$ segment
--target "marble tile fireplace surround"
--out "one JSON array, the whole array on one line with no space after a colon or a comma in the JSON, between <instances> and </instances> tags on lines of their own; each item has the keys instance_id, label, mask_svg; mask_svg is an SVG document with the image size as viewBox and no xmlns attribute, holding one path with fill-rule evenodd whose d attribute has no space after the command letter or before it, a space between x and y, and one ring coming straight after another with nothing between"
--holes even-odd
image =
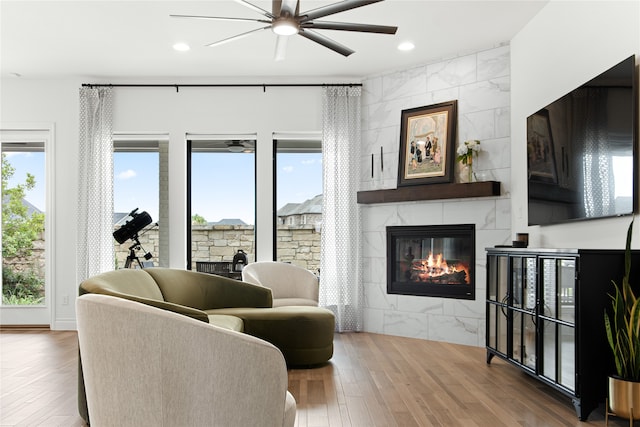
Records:
<instances>
[{"instance_id":1,"label":"marble tile fireplace surround","mask_svg":"<svg viewBox=\"0 0 640 427\"><path fill-rule=\"evenodd\" d=\"M386 199L372 203L361 203L363 232L364 329L368 332L402 336L477 346L485 346L486 247L512 242L511 221L510 48L504 45L450 57L431 63L370 77L363 80L361 162L361 177L358 190L364 192L383 190L394 192L397 187L399 152L401 110L453 100L458 100L458 142L470 139L482 140L482 149L473 169L500 183L500 194L492 196L458 195L454 198L413 199L404 201ZM447 225L472 223L475 227L474 269L475 299L464 299L387 293L387 227L426 225ZM372 153L375 163L372 167ZM384 158L382 163L381 146Z\"/></svg>"},{"instance_id":2,"label":"marble tile fireplace surround","mask_svg":"<svg viewBox=\"0 0 640 427\"><path fill-rule=\"evenodd\" d=\"M475 224L453 224L449 225L398 226L386 227L387 261L387 293L392 294L463 299L473 300L475 296Z\"/></svg>"}]
</instances>

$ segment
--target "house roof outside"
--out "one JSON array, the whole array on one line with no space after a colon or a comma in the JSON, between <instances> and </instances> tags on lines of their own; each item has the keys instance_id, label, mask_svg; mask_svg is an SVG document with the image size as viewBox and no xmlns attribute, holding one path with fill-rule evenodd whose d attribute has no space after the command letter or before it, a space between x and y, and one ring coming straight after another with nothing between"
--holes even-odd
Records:
<instances>
[{"instance_id":1,"label":"house roof outside","mask_svg":"<svg viewBox=\"0 0 640 427\"><path fill-rule=\"evenodd\" d=\"M34 214L35 213L43 213L42 211L25 199L22 199L22 203L27 207L27 214L30 216Z\"/></svg>"},{"instance_id":2,"label":"house roof outside","mask_svg":"<svg viewBox=\"0 0 640 427\"><path fill-rule=\"evenodd\" d=\"M208 222L208 225L247 225L245 222L238 218L226 218L216 222Z\"/></svg>"},{"instance_id":3,"label":"house roof outside","mask_svg":"<svg viewBox=\"0 0 640 427\"><path fill-rule=\"evenodd\" d=\"M30 216L36 213L45 213L42 211L34 205L32 204L27 200L23 198L22 200L22 204L27 207L27 215ZM9 203L9 199L6 195L3 199L3 204Z\"/></svg>"},{"instance_id":4,"label":"house roof outside","mask_svg":"<svg viewBox=\"0 0 640 427\"><path fill-rule=\"evenodd\" d=\"M312 198L305 201L301 203L289 203L280 208L277 213L278 217L284 217L293 215L314 214L322 214L322 202L323 198L321 193Z\"/></svg>"}]
</instances>

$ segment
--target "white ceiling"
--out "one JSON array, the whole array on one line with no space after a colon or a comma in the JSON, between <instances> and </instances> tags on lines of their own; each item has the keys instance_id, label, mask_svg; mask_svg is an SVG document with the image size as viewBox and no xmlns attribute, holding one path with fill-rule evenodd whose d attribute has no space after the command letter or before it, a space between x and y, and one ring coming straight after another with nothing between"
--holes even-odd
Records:
<instances>
[{"instance_id":1,"label":"white ceiling","mask_svg":"<svg viewBox=\"0 0 640 427\"><path fill-rule=\"evenodd\" d=\"M474 1L388 0L327 17L322 20L398 26L397 35L386 35L320 30L325 35L356 51L347 58L300 36L291 36L285 61L274 61L275 35L269 29L215 48L206 44L260 27L258 23L176 19L168 14L181 14L260 18L258 13L232 0L198 1L108 1L100 0L62 1L0 0L0 70L3 77L18 78L79 77L94 79L131 78L142 84L141 79L168 78L215 78L276 77L358 78L436 61L444 58L506 44L546 4L546 0ZM301 13L336 1L301 0ZM407 39L417 46L412 52L400 52L396 46ZM187 52L173 51L172 44L186 41L192 48ZM248 0L263 9L271 10L271 0Z\"/></svg>"}]
</instances>

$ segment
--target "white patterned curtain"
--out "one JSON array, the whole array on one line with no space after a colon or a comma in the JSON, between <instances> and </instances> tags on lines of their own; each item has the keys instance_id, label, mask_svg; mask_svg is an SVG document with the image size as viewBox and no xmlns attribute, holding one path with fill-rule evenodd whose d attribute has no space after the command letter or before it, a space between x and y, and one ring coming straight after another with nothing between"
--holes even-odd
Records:
<instances>
[{"instance_id":1,"label":"white patterned curtain","mask_svg":"<svg viewBox=\"0 0 640 427\"><path fill-rule=\"evenodd\" d=\"M81 281L96 274L114 269L113 218L113 157L112 124L113 95L111 88L94 88L82 87L80 91L79 166L78 184L79 188L78 210L77 280Z\"/></svg>"},{"instance_id":2,"label":"white patterned curtain","mask_svg":"<svg viewBox=\"0 0 640 427\"><path fill-rule=\"evenodd\" d=\"M583 214L587 217L594 217L615 215L615 197L612 159L610 155L612 141L607 132L607 90L602 88L585 88L574 91L573 97L578 101L574 103L572 118L576 124L572 128L578 130L573 138L584 141L577 145L584 147L584 152L579 154L582 161L583 182L585 198L582 202Z\"/></svg>"},{"instance_id":3,"label":"white patterned curtain","mask_svg":"<svg viewBox=\"0 0 640 427\"><path fill-rule=\"evenodd\" d=\"M336 317L336 329L339 332L363 330L363 302L364 296L361 266L361 232L360 209L356 202L360 159L359 152L361 129L361 87L329 86L323 89L323 139L322 143L323 165L323 221L321 237L321 265L320 304L332 310Z\"/></svg>"}]
</instances>

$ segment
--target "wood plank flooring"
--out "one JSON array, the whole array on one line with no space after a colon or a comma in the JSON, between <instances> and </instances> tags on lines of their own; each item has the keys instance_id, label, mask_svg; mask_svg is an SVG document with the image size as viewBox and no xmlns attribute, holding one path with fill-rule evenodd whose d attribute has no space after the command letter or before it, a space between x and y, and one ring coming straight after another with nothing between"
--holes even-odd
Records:
<instances>
[{"instance_id":1,"label":"wood plank flooring","mask_svg":"<svg viewBox=\"0 0 640 427\"><path fill-rule=\"evenodd\" d=\"M354 426L413 426L542 427L571 426L580 427L604 425L604 407L594 411L587 422L579 422L569 400L495 357L490 365L485 364L485 349L445 343L365 333L335 335L335 355L329 364L311 369L290 369L289 374L289 388L298 403L296 427ZM77 335L73 331L19 330L3 329L0 333L0 426L85 426L77 411L76 397ZM611 427L628 426L628 420L610 419Z\"/></svg>"}]
</instances>

